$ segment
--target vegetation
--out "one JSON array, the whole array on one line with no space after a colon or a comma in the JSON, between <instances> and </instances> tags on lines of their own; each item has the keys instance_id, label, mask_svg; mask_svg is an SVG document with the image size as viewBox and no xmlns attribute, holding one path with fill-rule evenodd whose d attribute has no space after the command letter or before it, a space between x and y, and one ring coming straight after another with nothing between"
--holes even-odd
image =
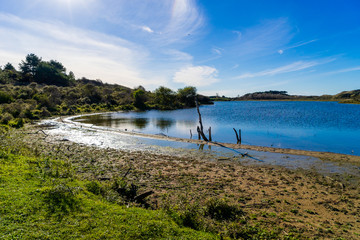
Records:
<instances>
[{"instance_id":1,"label":"vegetation","mask_svg":"<svg viewBox=\"0 0 360 240\"><path fill-rule=\"evenodd\" d=\"M290 95L285 91L279 91L271 90L269 91L248 93L240 97L240 96L233 98L222 96L223 97L217 96L212 96L209 98L213 101L235 101L258 100L281 100L302 101L336 101L342 103L355 103L360 104L360 90L346 91L340 93L335 95L310 96L294 95Z\"/></svg>"},{"instance_id":2,"label":"vegetation","mask_svg":"<svg viewBox=\"0 0 360 240\"><path fill-rule=\"evenodd\" d=\"M19 65L19 72L8 62L0 71L0 124L8 124L14 127L20 127L26 122L56 115L70 115L82 113L105 111L134 110L159 109L163 110L194 107L194 99L197 94L195 87L186 87L175 92L168 88L161 86L153 92L147 91L141 86L134 89L115 84L108 84L104 83L100 80L92 80L83 78L75 80L75 75L70 71L68 74L63 64L55 60L44 61L39 57L34 54L28 54L25 59ZM209 98L200 95L199 99L201 103L211 103Z\"/></svg>"},{"instance_id":3,"label":"vegetation","mask_svg":"<svg viewBox=\"0 0 360 240\"><path fill-rule=\"evenodd\" d=\"M41 125L36 127L25 126L22 130L2 128L0 140L0 230L2 239L157 239L336 239L341 236L345 239L357 239L360 227L358 220L360 198L357 178L345 174L346 180L341 183L341 176L325 177L311 172L282 170L274 167L244 166L238 162L210 161L202 154L196 161L196 156L180 157L143 152L114 150L74 144L70 142L50 140L44 133L47 128Z\"/></svg>"},{"instance_id":4,"label":"vegetation","mask_svg":"<svg viewBox=\"0 0 360 240\"><path fill-rule=\"evenodd\" d=\"M114 191L113 184L104 185L96 181L81 180L77 178L72 165L69 161L62 159L54 159L35 155L30 149L5 147L2 142L0 149L0 213L1 217L0 226L0 239L142 239L215 239L216 237L210 233L201 232L179 225L164 210L150 210L122 203L123 196Z\"/></svg>"}]
</instances>

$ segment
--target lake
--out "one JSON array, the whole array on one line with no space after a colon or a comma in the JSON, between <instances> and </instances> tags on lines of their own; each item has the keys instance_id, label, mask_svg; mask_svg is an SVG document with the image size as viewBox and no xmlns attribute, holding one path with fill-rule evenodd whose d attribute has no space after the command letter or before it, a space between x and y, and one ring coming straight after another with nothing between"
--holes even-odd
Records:
<instances>
[{"instance_id":1,"label":"lake","mask_svg":"<svg viewBox=\"0 0 360 240\"><path fill-rule=\"evenodd\" d=\"M238 102L217 102L213 105L200 106L205 131L211 126L213 141L232 143L237 143L233 128L242 130L242 143L250 145L331 152L360 155L360 105L348 104L341 104L334 102L286 101L242 101ZM152 110L143 112L122 112L85 116L75 119L75 121L114 128L151 134L163 134L174 137L190 138L190 129L193 134L192 138L197 138L196 127L198 123L198 115L195 108L169 111Z\"/></svg>"}]
</instances>

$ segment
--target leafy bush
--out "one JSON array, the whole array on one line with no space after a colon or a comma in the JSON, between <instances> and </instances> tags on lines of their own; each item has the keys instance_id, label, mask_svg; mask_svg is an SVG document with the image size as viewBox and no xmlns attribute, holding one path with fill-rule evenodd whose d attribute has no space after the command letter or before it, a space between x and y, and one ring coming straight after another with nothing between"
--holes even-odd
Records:
<instances>
[{"instance_id":1,"label":"leafy bush","mask_svg":"<svg viewBox=\"0 0 360 240\"><path fill-rule=\"evenodd\" d=\"M0 116L0 121L1 123L6 125L7 124L13 119L13 118L12 114L11 114L7 112L6 112Z\"/></svg>"},{"instance_id":2,"label":"leafy bush","mask_svg":"<svg viewBox=\"0 0 360 240\"><path fill-rule=\"evenodd\" d=\"M42 193L43 193L43 200L49 212L52 213L67 214L78 209L79 209L80 203L77 197L76 197L78 189L73 187L68 186L66 183L59 183L54 186L49 188L45 188Z\"/></svg>"},{"instance_id":3,"label":"leafy bush","mask_svg":"<svg viewBox=\"0 0 360 240\"><path fill-rule=\"evenodd\" d=\"M13 102L11 101L13 100L12 97L10 95L4 92L0 91L0 104L7 103Z\"/></svg>"},{"instance_id":4,"label":"leafy bush","mask_svg":"<svg viewBox=\"0 0 360 240\"><path fill-rule=\"evenodd\" d=\"M17 119L10 120L8 123L9 126L15 128L19 128L23 127L24 123L24 120L21 118L15 118Z\"/></svg>"},{"instance_id":5,"label":"leafy bush","mask_svg":"<svg viewBox=\"0 0 360 240\"><path fill-rule=\"evenodd\" d=\"M102 191L101 185L96 181L92 181L88 182L85 186L87 190L88 191L96 195L100 195Z\"/></svg>"}]
</instances>

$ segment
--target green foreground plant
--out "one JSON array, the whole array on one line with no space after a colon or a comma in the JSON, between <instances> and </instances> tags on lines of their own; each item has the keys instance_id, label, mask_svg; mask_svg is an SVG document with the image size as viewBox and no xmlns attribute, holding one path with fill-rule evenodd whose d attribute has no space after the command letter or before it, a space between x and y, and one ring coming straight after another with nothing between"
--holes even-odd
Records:
<instances>
[{"instance_id":1,"label":"green foreground plant","mask_svg":"<svg viewBox=\"0 0 360 240\"><path fill-rule=\"evenodd\" d=\"M15 149L8 146L0 145L0 239L134 239L213 239L217 237L209 233L201 232L177 225L163 210L150 210L106 200L105 196L109 195L111 190L97 181L78 180L71 168L71 164L62 160L37 157L33 157L28 149L21 148ZM118 199L123 198L119 194Z\"/></svg>"}]
</instances>

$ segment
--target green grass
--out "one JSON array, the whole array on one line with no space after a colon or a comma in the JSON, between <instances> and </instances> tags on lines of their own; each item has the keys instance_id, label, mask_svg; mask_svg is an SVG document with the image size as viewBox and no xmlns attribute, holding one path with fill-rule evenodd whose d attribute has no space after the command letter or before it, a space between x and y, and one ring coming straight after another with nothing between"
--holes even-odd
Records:
<instances>
[{"instance_id":1,"label":"green grass","mask_svg":"<svg viewBox=\"0 0 360 240\"><path fill-rule=\"evenodd\" d=\"M180 226L164 211L158 210L150 210L137 207L128 207L107 201L104 197L88 191L86 186L90 183L77 180L67 168L65 163L55 160L28 157L18 154L13 154L0 149L0 239L217 239L215 235Z\"/></svg>"}]
</instances>

